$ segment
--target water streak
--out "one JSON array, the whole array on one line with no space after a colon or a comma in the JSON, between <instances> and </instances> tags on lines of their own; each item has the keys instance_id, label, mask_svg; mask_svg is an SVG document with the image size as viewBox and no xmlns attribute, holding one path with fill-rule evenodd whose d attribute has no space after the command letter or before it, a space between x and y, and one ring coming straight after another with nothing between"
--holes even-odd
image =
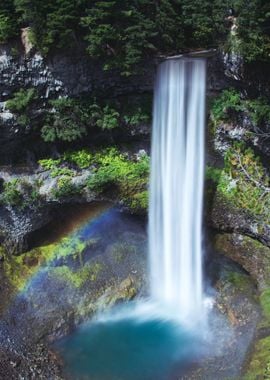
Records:
<instances>
[{"instance_id":1,"label":"water streak","mask_svg":"<svg viewBox=\"0 0 270 380\"><path fill-rule=\"evenodd\" d=\"M204 162L205 97L206 64L204 59L184 59L165 60L159 67L155 89L154 104L151 166L149 230L150 273L151 296L167 309L178 315L180 320L185 321L199 317L202 311L202 221Z\"/></svg>"}]
</instances>

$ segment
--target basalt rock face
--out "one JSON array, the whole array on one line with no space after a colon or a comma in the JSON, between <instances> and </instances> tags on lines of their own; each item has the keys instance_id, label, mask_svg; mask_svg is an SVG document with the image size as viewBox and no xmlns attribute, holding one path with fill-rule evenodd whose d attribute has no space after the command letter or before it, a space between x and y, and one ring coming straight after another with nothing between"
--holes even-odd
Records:
<instances>
[{"instance_id":1,"label":"basalt rock face","mask_svg":"<svg viewBox=\"0 0 270 380\"><path fill-rule=\"evenodd\" d=\"M65 53L59 53L45 58L36 52L32 52L27 55L22 52L17 55L12 54L12 46L5 46L1 45L0 50L1 87L0 88L2 101L6 100L10 94L19 88L33 86L38 88L41 96L45 99L57 94L62 95L77 96L84 93L99 92L108 92L113 96L121 95L131 93L138 93L151 90L153 86L154 66L154 62L148 61L142 69L140 75L131 78L122 76L118 71L103 71L101 62L91 60L82 50Z\"/></svg>"},{"instance_id":2,"label":"basalt rock face","mask_svg":"<svg viewBox=\"0 0 270 380\"><path fill-rule=\"evenodd\" d=\"M1 242L8 254L19 254L28 250L28 239L31 234L50 222L55 216L59 207L64 204L71 204L90 203L93 201L101 200L98 195L88 191L86 188L77 194L73 194L58 198L55 197L54 192L57 188L58 178L51 178L50 171L43 171L23 172L19 174L11 174L5 171L0 171L0 177L7 182L18 181L32 185L38 182L43 184L35 190L38 191L36 200L30 200L26 201L27 194L23 195L24 201L17 205L10 205L6 204L0 205L0 236ZM81 170L71 179L71 183L77 186L83 185L91 173L91 170Z\"/></svg>"},{"instance_id":3,"label":"basalt rock face","mask_svg":"<svg viewBox=\"0 0 270 380\"><path fill-rule=\"evenodd\" d=\"M18 254L28 249L28 243L27 238L30 233L37 230L50 221L52 217L52 208L48 205L41 208L29 208L22 210L14 208L8 206L4 207L0 207L0 211L1 215L0 220L0 236L3 245L6 251L10 254Z\"/></svg>"},{"instance_id":4,"label":"basalt rock face","mask_svg":"<svg viewBox=\"0 0 270 380\"><path fill-rule=\"evenodd\" d=\"M87 97L100 96L104 98L116 98L153 92L157 64L163 60L159 58L146 60L138 69L138 74L127 77L122 75L116 70L104 71L102 62L91 59L85 52L84 47L79 47L75 50L71 51L56 52L45 58L26 42L23 34L24 46L18 42L11 45L0 45L0 143L1 147L0 162L7 164L23 156L30 160L32 152L48 152L51 147L43 142L40 136L40 131L43 116L50 108L48 101L62 96L73 97ZM221 53L210 51L208 59L208 90L209 94L218 92L224 88L229 87L234 79L226 76L226 67ZM26 89L34 88L37 93L37 98L34 103L29 105L27 111L30 115L31 122L25 126L20 125L16 119L16 115L6 108L6 101L12 98L21 88ZM150 132L150 125L147 125L148 133ZM96 137L91 133L91 140Z\"/></svg>"},{"instance_id":5,"label":"basalt rock face","mask_svg":"<svg viewBox=\"0 0 270 380\"><path fill-rule=\"evenodd\" d=\"M146 62L140 70L140 74L129 77L121 76L118 71L103 71L101 62L91 60L82 49L70 52L57 53L46 58L32 49L27 53L17 44L15 54L13 45L0 45L0 128L1 132L0 141L1 148L0 161L5 164L12 163L14 159L31 157L31 153L51 149L50 144L45 144L40 137L40 132L42 117L50 108L49 101L60 96L75 97L92 97L97 95L109 98L143 93L152 91L155 72L155 63L151 61ZM13 95L21 89L34 88L37 94L37 100L29 106L27 111L31 117L29 125L22 126L17 122L16 117L6 106L6 101L11 99Z\"/></svg>"}]
</instances>

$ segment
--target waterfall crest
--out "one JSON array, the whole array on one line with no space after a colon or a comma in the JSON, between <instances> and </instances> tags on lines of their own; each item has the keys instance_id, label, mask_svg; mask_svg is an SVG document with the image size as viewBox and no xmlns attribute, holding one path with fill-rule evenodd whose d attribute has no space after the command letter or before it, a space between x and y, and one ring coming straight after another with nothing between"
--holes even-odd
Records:
<instances>
[{"instance_id":1,"label":"waterfall crest","mask_svg":"<svg viewBox=\"0 0 270 380\"><path fill-rule=\"evenodd\" d=\"M184 58L168 60L164 62L159 66L155 88L153 122L151 164L149 226L150 285L152 298L174 313L183 321L199 318L202 308L202 223L204 159L205 100L206 63L204 59L196 59Z\"/></svg>"}]
</instances>

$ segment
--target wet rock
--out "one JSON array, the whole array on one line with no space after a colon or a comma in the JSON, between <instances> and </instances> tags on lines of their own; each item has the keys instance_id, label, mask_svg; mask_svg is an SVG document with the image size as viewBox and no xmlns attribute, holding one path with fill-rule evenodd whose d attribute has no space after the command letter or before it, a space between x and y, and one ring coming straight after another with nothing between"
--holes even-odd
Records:
<instances>
[{"instance_id":1,"label":"wet rock","mask_svg":"<svg viewBox=\"0 0 270 380\"><path fill-rule=\"evenodd\" d=\"M120 302L125 302L140 294L145 286L146 250L146 235L134 219L121 221L114 217L113 224L106 233L102 232L103 240L96 236L92 236L80 254L71 254L62 260L57 259L52 262L52 252L47 252L51 259L45 266L45 261L42 257L38 260L34 249L32 255L28 253L16 258L13 265L11 260L5 268L8 272L11 280L11 274L13 269L18 276L26 276L24 283L19 283L21 291L13 294L0 315L0 357L2 349L9 359L0 366L0 379L6 372L11 380L15 370L27 379L61 379L59 368L61 364L58 358L50 352L49 345L55 340L68 334L81 323L95 314ZM6 298L6 288L0 286L0 292L4 292ZM9 362L18 363L15 367ZM0 277L4 269L0 268ZM17 286L15 280L13 287Z\"/></svg>"},{"instance_id":2,"label":"wet rock","mask_svg":"<svg viewBox=\"0 0 270 380\"><path fill-rule=\"evenodd\" d=\"M227 233L223 234L216 234L214 241L214 245L216 250L238 263L249 273L258 284L260 289L262 290L270 286L270 248L255 240L249 237L235 233L230 234Z\"/></svg>"},{"instance_id":3,"label":"wet rock","mask_svg":"<svg viewBox=\"0 0 270 380\"><path fill-rule=\"evenodd\" d=\"M250 214L242 209L235 206L223 196L220 192L216 192L213 202L212 207L211 213L208 218L209 224L217 230L224 232L233 232L238 233L243 235L247 235L260 241L264 244L270 247L270 225L264 219Z\"/></svg>"},{"instance_id":4,"label":"wet rock","mask_svg":"<svg viewBox=\"0 0 270 380\"><path fill-rule=\"evenodd\" d=\"M27 236L32 232L38 230L42 226L47 224L52 216L50 214L50 207L32 207L22 210L17 207L4 206L0 206L0 236L2 239L2 244L5 248L6 251L10 254L18 254L27 250L28 248Z\"/></svg>"}]
</instances>

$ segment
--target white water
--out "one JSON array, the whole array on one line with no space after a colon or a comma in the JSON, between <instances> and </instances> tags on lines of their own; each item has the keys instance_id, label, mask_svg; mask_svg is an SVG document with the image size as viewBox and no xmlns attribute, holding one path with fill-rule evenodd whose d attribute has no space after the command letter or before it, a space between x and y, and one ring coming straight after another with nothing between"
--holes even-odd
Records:
<instances>
[{"instance_id":1,"label":"white water","mask_svg":"<svg viewBox=\"0 0 270 380\"><path fill-rule=\"evenodd\" d=\"M150 197L149 226L150 274L151 296L153 300L158 302L165 310L170 310L183 321L193 321L201 317L202 309L202 206L204 167L205 94L206 63L204 59L184 59L168 60L161 64L158 71L154 99L153 132L152 139Z\"/></svg>"}]
</instances>

